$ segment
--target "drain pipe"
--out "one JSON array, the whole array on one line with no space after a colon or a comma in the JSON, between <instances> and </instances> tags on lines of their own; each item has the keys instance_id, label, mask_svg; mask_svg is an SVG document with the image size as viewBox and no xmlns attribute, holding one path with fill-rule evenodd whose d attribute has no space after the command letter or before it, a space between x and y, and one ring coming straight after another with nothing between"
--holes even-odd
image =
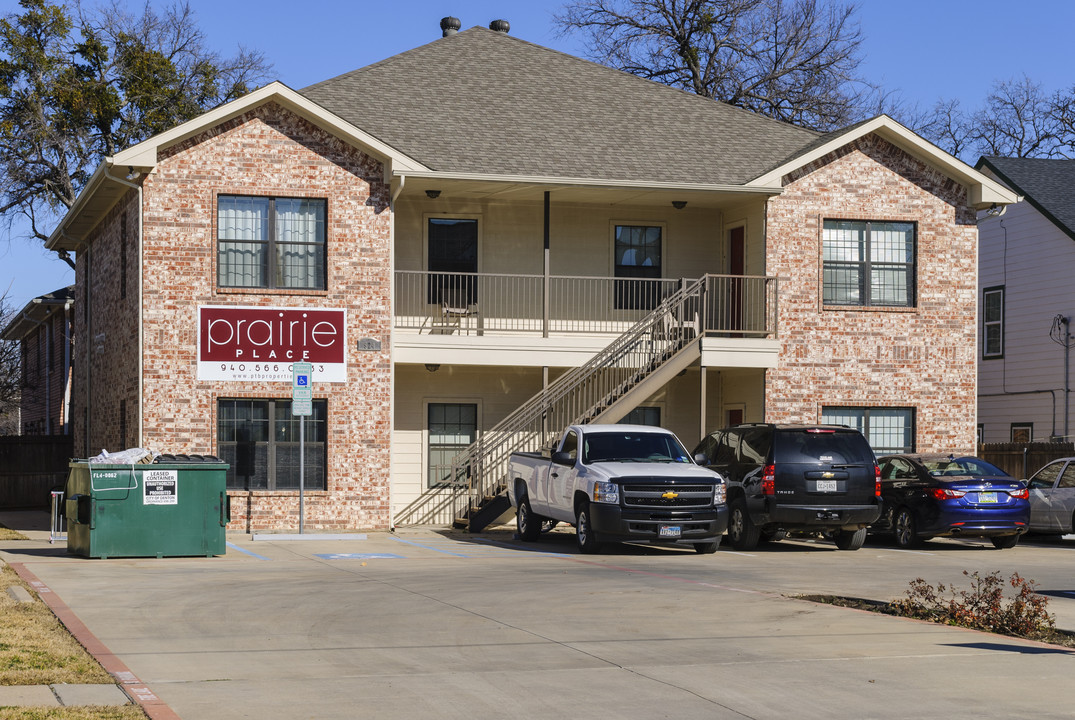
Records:
<instances>
[{"instance_id":1,"label":"drain pipe","mask_svg":"<svg viewBox=\"0 0 1075 720\"><path fill-rule=\"evenodd\" d=\"M129 180L111 175L109 171L113 166L107 165L103 176L119 184L136 190L137 194L138 219L137 226L137 244L136 255L138 264L137 321L137 336L138 340L137 359L137 440L136 447L143 447L144 443L143 433L144 413L144 377L143 294L144 279L143 274L143 241L144 217L143 194L142 185ZM126 267L121 270L126 273Z\"/></svg>"}]
</instances>

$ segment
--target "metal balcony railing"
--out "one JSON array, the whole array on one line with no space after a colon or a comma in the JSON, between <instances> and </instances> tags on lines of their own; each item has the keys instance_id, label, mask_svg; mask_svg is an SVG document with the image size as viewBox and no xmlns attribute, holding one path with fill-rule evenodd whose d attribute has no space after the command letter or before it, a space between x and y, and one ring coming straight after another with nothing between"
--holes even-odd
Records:
<instances>
[{"instance_id":1,"label":"metal balcony railing","mask_svg":"<svg viewBox=\"0 0 1075 720\"><path fill-rule=\"evenodd\" d=\"M577 333L620 334L641 320L681 286L682 280L664 279L526 275L416 271L396 271L394 326L424 334L451 334L470 335L525 334L544 336ZM776 333L776 277L710 275L706 276L708 333L737 333L747 336L768 336Z\"/></svg>"}]
</instances>

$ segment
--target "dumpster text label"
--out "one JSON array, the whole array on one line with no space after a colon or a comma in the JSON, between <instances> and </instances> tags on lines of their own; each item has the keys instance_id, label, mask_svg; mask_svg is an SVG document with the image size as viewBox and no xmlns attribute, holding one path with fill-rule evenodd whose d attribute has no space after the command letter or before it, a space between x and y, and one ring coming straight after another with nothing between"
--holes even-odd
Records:
<instances>
[{"instance_id":1,"label":"dumpster text label","mask_svg":"<svg viewBox=\"0 0 1075 720\"><path fill-rule=\"evenodd\" d=\"M144 495L144 505L177 505L177 470L148 470L143 473Z\"/></svg>"}]
</instances>

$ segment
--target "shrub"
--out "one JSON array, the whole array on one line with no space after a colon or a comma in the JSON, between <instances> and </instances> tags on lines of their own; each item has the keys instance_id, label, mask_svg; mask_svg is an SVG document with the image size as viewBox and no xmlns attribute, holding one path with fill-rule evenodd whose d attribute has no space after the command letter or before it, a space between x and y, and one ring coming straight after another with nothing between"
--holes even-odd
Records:
<instances>
[{"instance_id":1,"label":"shrub","mask_svg":"<svg viewBox=\"0 0 1075 720\"><path fill-rule=\"evenodd\" d=\"M1055 633L1055 618L1047 612L1048 598L1037 593L1034 581L1025 579L1016 572L1007 581L1015 591L1013 598L1005 598L1004 583L997 571L985 575L964 571L963 575L971 578L971 588L962 589L940 583L934 587L921 578L911 581L906 598L892 602L888 609L892 614L922 619L1013 636L1037 639L1050 639Z\"/></svg>"}]
</instances>

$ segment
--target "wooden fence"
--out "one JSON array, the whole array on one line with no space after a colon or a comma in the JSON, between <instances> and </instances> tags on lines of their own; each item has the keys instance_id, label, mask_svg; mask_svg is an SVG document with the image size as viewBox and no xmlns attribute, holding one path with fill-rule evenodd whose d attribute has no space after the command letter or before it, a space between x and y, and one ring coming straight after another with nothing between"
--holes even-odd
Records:
<instances>
[{"instance_id":1,"label":"wooden fence","mask_svg":"<svg viewBox=\"0 0 1075 720\"><path fill-rule=\"evenodd\" d=\"M0 437L0 509L33 508L47 509L50 505L50 490L62 488L68 476L68 464L72 456L73 448L71 436L4 436Z\"/></svg>"},{"instance_id":2,"label":"wooden fence","mask_svg":"<svg viewBox=\"0 0 1075 720\"><path fill-rule=\"evenodd\" d=\"M1039 442L1037 443L988 443L978 445L978 456L1004 470L1015 478L1026 479L1050 461L1064 457L1075 456L1075 442Z\"/></svg>"}]
</instances>

